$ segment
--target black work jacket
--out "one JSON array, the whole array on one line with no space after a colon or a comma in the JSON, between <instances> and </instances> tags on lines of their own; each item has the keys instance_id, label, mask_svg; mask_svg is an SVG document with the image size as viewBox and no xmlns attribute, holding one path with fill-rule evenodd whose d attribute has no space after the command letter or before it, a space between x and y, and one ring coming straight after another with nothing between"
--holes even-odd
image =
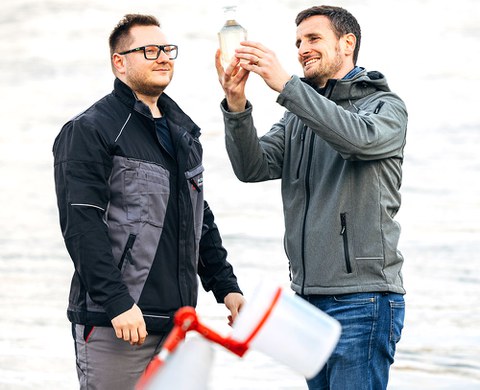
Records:
<instances>
[{"instance_id":1,"label":"black work jacket","mask_svg":"<svg viewBox=\"0 0 480 390\"><path fill-rule=\"evenodd\" d=\"M230 292L240 292L211 211L203 197L203 179L202 148L199 141L200 129L167 95L162 94L157 104L167 120L175 150L175 157L168 153L157 134L154 120L148 107L137 99L133 91L120 80L115 79L114 91L65 124L55 140L53 149L55 182L61 227L67 249L75 266L67 312L69 320L74 323L97 326L111 325L110 320L132 307L135 301L142 311L149 331L166 332L171 328L173 315L180 306L196 306L198 290L198 274L206 291L212 290L219 303Z\"/></svg>"}]
</instances>

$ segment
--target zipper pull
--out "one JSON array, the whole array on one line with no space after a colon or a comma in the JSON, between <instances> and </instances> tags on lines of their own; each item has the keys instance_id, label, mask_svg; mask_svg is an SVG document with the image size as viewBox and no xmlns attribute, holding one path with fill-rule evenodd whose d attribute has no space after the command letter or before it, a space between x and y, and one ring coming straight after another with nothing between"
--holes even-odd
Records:
<instances>
[{"instance_id":1,"label":"zipper pull","mask_svg":"<svg viewBox=\"0 0 480 390\"><path fill-rule=\"evenodd\" d=\"M200 193L201 191L200 187L197 184L193 178L189 179L190 182L193 187L196 191Z\"/></svg>"},{"instance_id":2,"label":"zipper pull","mask_svg":"<svg viewBox=\"0 0 480 390\"><path fill-rule=\"evenodd\" d=\"M305 138L307 128L308 127L304 125L302 130L301 137L301 141L303 142Z\"/></svg>"},{"instance_id":3,"label":"zipper pull","mask_svg":"<svg viewBox=\"0 0 480 390\"><path fill-rule=\"evenodd\" d=\"M380 111L380 110L385 103L384 101L380 101L376 107L374 111L374 114L378 114Z\"/></svg>"},{"instance_id":4,"label":"zipper pull","mask_svg":"<svg viewBox=\"0 0 480 390\"><path fill-rule=\"evenodd\" d=\"M346 220L345 213L341 213L340 215L341 221L341 228L340 235L344 235L346 231Z\"/></svg>"}]
</instances>

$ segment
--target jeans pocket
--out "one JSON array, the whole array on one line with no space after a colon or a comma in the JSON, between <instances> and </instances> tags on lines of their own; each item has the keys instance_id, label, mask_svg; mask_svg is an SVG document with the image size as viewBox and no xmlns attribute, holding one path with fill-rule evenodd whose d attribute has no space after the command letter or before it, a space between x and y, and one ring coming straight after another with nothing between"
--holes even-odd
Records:
<instances>
[{"instance_id":1,"label":"jeans pocket","mask_svg":"<svg viewBox=\"0 0 480 390\"><path fill-rule=\"evenodd\" d=\"M375 295L371 293L360 293L358 294L351 294L334 296L333 299L334 304L328 309L328 313L340 322L342 326L343 339L340 348L345 348L347 353L352 346L352 341L357 345L368 345L376 320L376 302ZM368 352L368 347L364 349Z\"/></svg>"}]
</instances>

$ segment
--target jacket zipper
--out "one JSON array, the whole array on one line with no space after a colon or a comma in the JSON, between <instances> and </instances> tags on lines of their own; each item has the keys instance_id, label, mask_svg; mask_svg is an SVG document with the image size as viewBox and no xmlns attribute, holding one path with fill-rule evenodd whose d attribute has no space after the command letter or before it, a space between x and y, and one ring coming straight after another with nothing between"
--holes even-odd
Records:
<instances>
[{"instance_id":1,"label":"jacket zipper","mask_svg":"<svg viewBox=\"0 0 480 390\"><path fill-rule=\"evenodd\" d=\"M296 179L298 179L300 176L300 169L303 158L305 146L305 141L304 143L306 131L306 126L304 126L302 130L301 137L301 150L300 157L297 169L296 175Z\"/></svg>"},{"instance_id":2,"label":"jacket zipper","mask_svg":"<svg viewBox=\"0 0 480 390\"><path fill-rule=\"evenodd\" d=\"M306 197L305 206L305 210L303 218L302 235L302 256L303 276L301 294L304 295L305 283L306 275L305 256L306 258L305 247L306 247L305 242L306 220L309 207L310 199L310 181L309 179L312 161L313 155L314 142L315 138L312 132L310 136L310 141L308 154L307 167L305 175L305 187Z\"/></svg>"},{"instance_id":3,"label":"jacket zipper","mask_svg":"<svg viewBox=\"0 0 480 390\"><path fill-rule=\"evenodd\" d=\"M343 239L344 253L347 272L348 273L352 273L352 270L350 257L348 243L347 227L346 218L346 213L342 213L340 214L341 224L341 230L340 235L342 235Z\"/></svg>"},{"instance_id":4,"label":"jacket zipper","mask_svg":"<svg viewBox=\"0 0 480 390\"><path fill-rule=\"evenodd\" d=\"M186 226L193 226L193 211L191 204L189 190L185 193L182 189L183 184L179 184L177 197L178 211L178 216L179 220L184 222L179 226L178 233L178 255L177 274L178 282L177 287L181 306L184 306L188 299L185 295L186 278L184 272L186 259L188 258L186 252L188 247L184 244L189 242L189 233L194 236L194 232L189 232ZM183 131L183 133L179 139L177 149L177 164L179 172L184 172L188 161L188 157L192 151L194 139L187 131ZM191 178L193 180L188 180L184 183L188 186L187 182L191 184L197 191L200 189L195 181ZM192 212L186 212L190 209Z\"/></svg>"},{"instance_id":5,"label":"jacket zipper","mask_svg":"<svg viewBox=\"0 0 480 390\"><path fill-rule=\"evenodd\" d=\"M136 235L132 234L129 235L129 236L123 252L119 263L118 266L118 267L121 271L122 268L128 253L133 247L134 243L136 239Z\"/></svg>"},{"instance_id":6,"label":"jacket zipper","mask_svg":"<svg viewBox=\"0 0 480 390\"><path fill-rule=\"evenodd\" d=\"M374 111L374 114L378 114L380 111L382 107L385 103L384 101L379 101L379 102Z\"/></svg>"}]
</instances>

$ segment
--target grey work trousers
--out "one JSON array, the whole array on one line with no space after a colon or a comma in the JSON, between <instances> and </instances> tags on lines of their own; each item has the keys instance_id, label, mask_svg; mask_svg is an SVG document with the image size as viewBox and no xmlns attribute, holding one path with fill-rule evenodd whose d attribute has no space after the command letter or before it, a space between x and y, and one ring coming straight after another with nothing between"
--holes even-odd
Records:
<instances>
[{"instance_id":1,"label":"grey work trousers","mask_svg":"<svg viewBox=\"0 0 480 390\"><path fill-rule=\"evenodd\" d=\"M148 335L143 346L132 345L116 337L114 330L110 327L87 327L77 324L72 324L72 331L75 342L75 347L77 370L80 386L80 390L133 390L144 370L153 357L158 354L166 335Z\"/></svg>"}]
</instances>

